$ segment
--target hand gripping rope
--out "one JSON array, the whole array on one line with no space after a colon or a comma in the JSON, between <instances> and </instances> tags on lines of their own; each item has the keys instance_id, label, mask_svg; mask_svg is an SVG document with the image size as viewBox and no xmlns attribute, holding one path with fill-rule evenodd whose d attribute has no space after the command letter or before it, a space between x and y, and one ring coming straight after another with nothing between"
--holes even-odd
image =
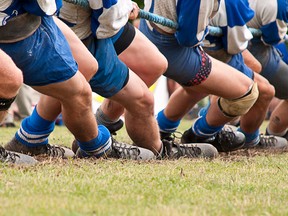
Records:
<instances>
[{"instance_id":1,"label":"hand gripping rope","mask_svg":"<svg viewBox=\"0 0 288 216\"><path fill-rule=\"evenodd\" d=\"M177 29L178 28L178 24L175 22L167 18L148 12L144 11L145 10L140 9L139 14L139 18L142 18L150 21L156 23L160 24L164 26L169 27L173 29ZM63 0L66 2L78 5L85 8L89 8L89 4L88 0ZM210 26L208 27L209 31L209 34L213 36L221 36L223 35L222 30L218 27ZM249 29L254 37L260 37L262 33L261 30L253 28L249 28Z\"/></svg>"}]
</instances>

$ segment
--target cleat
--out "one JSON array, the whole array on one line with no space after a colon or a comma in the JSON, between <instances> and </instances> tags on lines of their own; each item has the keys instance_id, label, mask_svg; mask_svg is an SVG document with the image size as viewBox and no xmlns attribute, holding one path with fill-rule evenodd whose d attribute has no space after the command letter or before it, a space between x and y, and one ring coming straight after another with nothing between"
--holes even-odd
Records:
<instances>
[{"instance_id":1,"label":"cleat","mask_svg":"<svg viewBox=\"0 0 288 216\"><path fill-rule=\"evenodd\" d=\"M68 148L52 145L49 144L32 147L27 146L18 141L15 137L10 141L10 142L5 145L5 149L7 150L25 154L34 155L32 156L41 155L46 155L50 157L65 158L73 158L75 155L72 150L68 149Z\"/></svg>"},{"instance_id":2,"label":"cleat","mask_svg":"<svg viewBox=\"0 0 288 216\"><path fill-rule=\"evenodd\" d=\"M182 136L181 139L181 143L208 143L213 145L220 152L228 152L237 150L243 147L245 143L245 138L244 134L238 131L234 131L230 126L226 126L214 136L210 137L200 137L194 134L191 129L186 130Z\"/></svg>"},{"instance_id":3,"label":"cleat","mask_svg":"<svg viewBox=\"0 0 288 216\"><path fill-rule=\"evenodd\" d=\"M287 141L288 139L288 131L282 136L277 136L278 137L282 137L286 139ZM269 134L267 130L267 129L266 127L266 131L265 135L272 135L274 134ZM277 135L273 135L275 136Z\"/></svg>"},{"instance_id":4,"label":"cleat","mask_svg":"<svg viewBox=\"0 0 288 216\"><path fill-rule=\"evenodd\" d=\"M106 125L104 125L109 131L112 135L116 135L116 132L122 128L124 124L123 120L119 119L118 121L112 124Z\"/></svg>"},{"instance_id":5,"label":"cleat","mask_svg":"<svg viewBox=\"0 0 288 216\"><path fill-rule=\"evenodd\" d=\"M218 156L218 152L216 148L210 144L204 143L200 143L195 144L187 142L180 144L179 144L175 142L175 137L176 139L175 133L160 132L161 139L163 144L163 149L162 158L175 159L177 159L181 157L192 158L214 158Z\"/></svg>"},{"instance_id":6,"label":"cleat","mask_svg":"<svg viewBox=\"0 0 288 216\"><path fill-rule=\"evenodd\" d=\"M143 148L133 145L117 142L117 141L113 139L112 150L111 155L110 153L109 157L114 158L121 159L140 160L151 160L156 159L156 157L154 153L148 149Z\"/></svg>"},{"instance_id":7,"label":"cleat","mask_svg":"<svg viewBox=\"0 0 288 216\"><path fill-rule=\"evenodd\" d=\"M271 135L265 135L261 134L260 137L260 142L255 146L256 148L267 149L280 149L284 148L288 146L288 143L286 139L282 137Z\"/></svg>"},{"instance_id":8,"label":"cleat","mask_svg":"<svg viewBox=\"0 0 288 216\"><path fill-rule=\"evenodd\" d=\"M0 162L7 163L11 163L19 165L34 165L38 163L39 162L32 157L31 156L19 153L13 152L6 150L1 146L0 147Z\"/></svg>"},{"instance_id":9,"label":"cleat","mask_svg":"<svg viewBox=\"0 0 288 216\"><path fill-rule=\"evenodd\" d=\"M223 129L216 134L214 142L212 144L217 148L219 152L228 152L237 150L243 148L246 139L244 134L238 131L234 130L229 126L225 126Z\"/></svg>"},{"instance_id":10,"label":"cleat","mask_svg":"<svg viewBox=\"0 0 288 216\"><path fill-rule=\"evenodd\" d=\"M162 141L163 145L163 149L162 158L172 159L187 158L215 158L218 156L218 152L216 148L210 144L203 144L205 143L197 144L193 144L189 143L185 144L179 144L172 141L167 140L163 139Z\"/></svg>"},{"instance_id":11,"label":"cleat","mask_svg":"<svg viewBox=\"0 0 288 216\"><path fill-rule=\"evenodd\" d=\"M109 151L104 154L106 155L101 155L100 157L109 158L121 159L138 160L149 160L156 159L156 157L153 152L147 149L132 145L118 142L114 139L112 139L113 143L112 142L112 147ZM95 154L91 153L84 152L84 151L80 149L76 141L74 141L72 145L72 149L76 149L77 147L76 157L83 158L87 158L91 157L98 158L100 156L95 156Z\"/></svg>"}]
</instances>

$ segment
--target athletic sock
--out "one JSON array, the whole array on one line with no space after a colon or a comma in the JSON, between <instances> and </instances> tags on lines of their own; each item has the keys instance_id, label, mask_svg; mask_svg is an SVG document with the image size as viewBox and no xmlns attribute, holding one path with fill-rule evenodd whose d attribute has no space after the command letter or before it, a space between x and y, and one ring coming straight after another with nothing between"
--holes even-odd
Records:
<instances>
[{"instance_id":1,"label":"athletic sock","mask_svg":"<svg viewBox=\"0 0 288 216\"><path fill-rule=\"evenodd\" d=\"M164 114L164 110L163 110L158 113L157 118L156 117L159 126L160 132L168 133L172 133L176 131L180 123L180 120L176 121L169 120Z\"/></svg>"},{"instance_id":2,"label":"athletic sock","mask_svg":"<svg viewBox=\"0 0 288 216\"><path fill-rule=\"evenodd\" d=\"M101 107L98 107L97 111L96 109L95 117L98 125L99 125L109 126L114 124L119 120L113 121L102 111Z\"/></svg>"},{"instance_id":3,"label":"athletic sock","mask_svg":"<svg viewBox=\"0 0 288 216\"><path fill-rule=\"evenodd\" d=\"M256 146L260 141L260 135L259 137L260 132L259 129L252 133L248 133L243 131L243 130L240 129L242 128L238 128L237 130L245 135L246 142L245 142L247 146Z\"/></svg>"},{"instance_id":4,"label":"athletic sock","mask_svg":"<svg viewBox=\"0 0 288 216\"><path fill-rule=\"evenodd\" d=\"M206 118L206 114L202 116L198 118L197 118L192 127L192 132L196 135L202 137L211 137L213 136L223 128L223 126L210 126L207 122Z\"/></svg>"},{"instance_id":5,"label":"athletic sock","mask_svg":"<svg viewBox=\"0 0 288 216\"><path fill-rule=\"evenodd\" d=\"M88 155L92 155L98 157L102 156L104 154L111 148L112 142L112 141L109 130L104 126L103 125L99 125L98 128L98 136L95 138L87 142L82 142L77 140L79 146L81 150L83 150Z\"/></svg>"},{"instance_id":6,"label":"athletic sock","mask_svg":"<svg viewBox=\"0 0 288 216\"><path fill-rule=\"evenodd\" d=\"M21 123L21 125L15 135L16 139L23 144L30 147L36 147L34 146L44 145L48 144L48 137L52 131L53 131L55 126L55 122L53 121L49 121L42 118L38 113L36 107L35 108L30 116L25 118Z\"/></svg>"}]
</instances>

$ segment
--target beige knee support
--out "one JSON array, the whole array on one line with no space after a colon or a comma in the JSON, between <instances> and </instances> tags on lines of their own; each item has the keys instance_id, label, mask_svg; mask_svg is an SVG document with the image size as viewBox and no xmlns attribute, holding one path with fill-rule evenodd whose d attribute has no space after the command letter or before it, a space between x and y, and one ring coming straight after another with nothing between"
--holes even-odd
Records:
<instances>
[{"instance_id":1,"label":"beige knee support","mask_svg":"<svg viewBox=\"0 0 288 216\"><path fill-rule=\"evenodd\" d=\"M219 98L218 101L218 106L225 116L230 117L234 117L243 115L247 113L252 106L253 106L257 99L259 94L258 90L257 83L254 82L250 87L246 94L236 99L229 99Z\"/></svg>"}]
</instances>

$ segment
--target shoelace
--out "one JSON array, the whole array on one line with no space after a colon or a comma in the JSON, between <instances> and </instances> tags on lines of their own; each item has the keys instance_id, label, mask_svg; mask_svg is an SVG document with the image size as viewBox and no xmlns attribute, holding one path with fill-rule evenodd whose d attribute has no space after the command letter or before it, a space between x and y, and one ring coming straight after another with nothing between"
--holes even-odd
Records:
<instances>
[{"instance_id":1,"label":"shoelace","mask_svg":"<svg viewBox=\"0 0 288 216\"><path fill-rule=\"evenodd\" d=\"M175 140L169 140L163 139L162 141L165 149L164 154L166 154L162 156L166 157L170 157L177 158L188 156L189 157L196 157L200 155L201 154L201 150L199 147L193 146L189 146L184 144L180 144L176 142L173 141ZM172 148L172 147L176 147L177 149L177 151L175 155L173 155Z\"/></svg>"},{"instance_id":2,"label":"shoelace","mask_svg":"<svg viewBox=\"0 0 288 216\"><path fill-rule=\"evenodd\" d=\"M47 153L45 153L49 156L54 157L64 157L65 151L64 149L60 147L47 144L46 146L47 150Z\"/></svg>"},{"instance_id":3,"label":"shoelace","mask_svg":"<svg viewBox=\"0 0 288 216\"><path fill-rule=\"evenodd\" d=\"M112 151L112 155L117 158L130 159L137 159L139 154L140 154L139 149L135 146L129 145L124 143L116 142L113 138Z\"/></svg>"},{"instance_id":4,"label":"shoelace","mask_svg":"<svg viewBox=\"0 0 288 216\"><path fill-rule=\"evenodd\" d=\"M277 140L274 136L268 135L269 136L261 134L260 137L260 143L258 143L262 146L267 147L272 147L276 145Z\"/></svg>"},{"instance_id":5,"label":"shoelace","mask_svg":"<svg viewBox=\"0 0 288 216\"><path fill-rule=\"evenodd\" d=\"M189 156L196 157L200 155L201 155L201 149L198 147L194 146L190 146L184 145L185 144L180 145L177 143L173 143L173 145L177 147L178 153L177 153L179 157L184 156Z\"/></svg>"},{"instance_id":6,"label":"shoelace","mask_svg":"<svg viewBox=\"0 0 288 216\"><path fill-rule=\"evenodd\" d=\"M0 158L3 158L4 162L10 162L14 163L15 162L17 158L19 158L21 157L17 154L7 151L3 148L1 146L0 151Z\"/></svg>"}]
</instances>

